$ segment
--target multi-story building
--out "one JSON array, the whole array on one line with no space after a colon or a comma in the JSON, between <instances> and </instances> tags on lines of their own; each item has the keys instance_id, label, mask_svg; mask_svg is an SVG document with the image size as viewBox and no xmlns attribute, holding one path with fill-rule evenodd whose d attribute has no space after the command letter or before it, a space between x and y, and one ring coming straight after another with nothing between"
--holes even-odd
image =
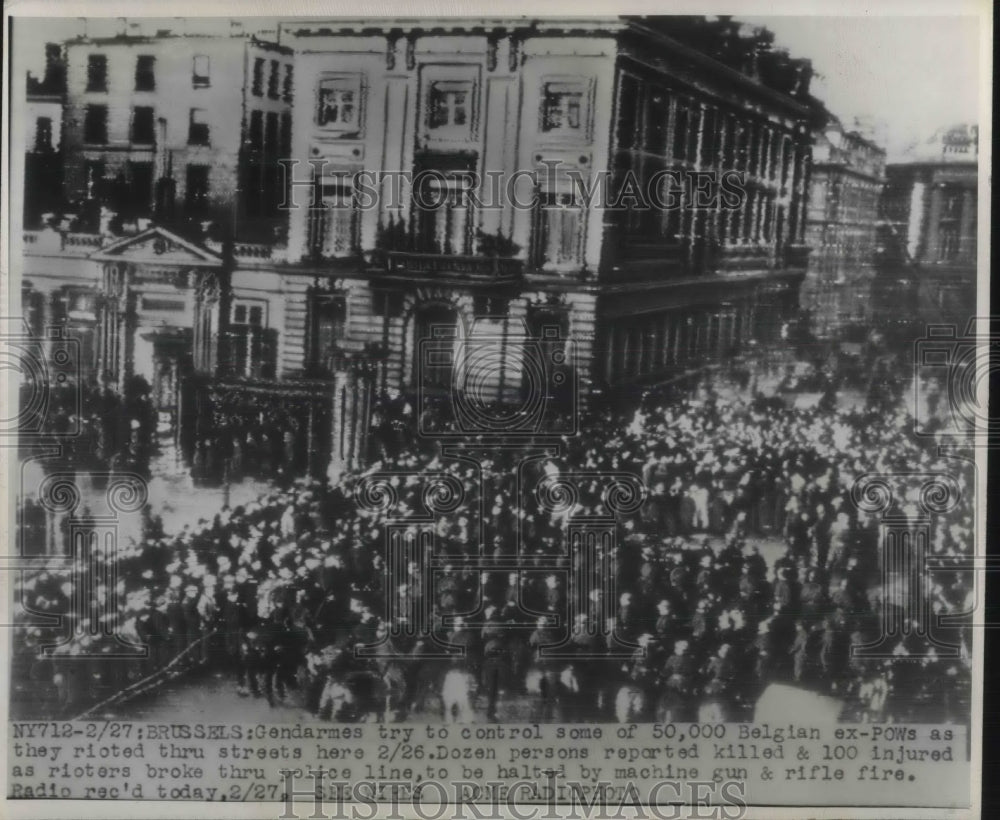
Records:
<instances>
[{"instance_id":1,"label":"multi-story building","mask_svg":"<svg viewBox=\"0 0 1000 820\"><path fill-rule=\"evenodd\" d=\"M293 155L314 161L298 165L297 186L311 187L324 207L291 211L289 260L313 265L343 328L328 334L344 347L381 346L390 382L411 386L423 329L444 323L465 335L481 317L501 336L523 326L531 333L551 321L576 343L584 382L610 385L655 379L727 352L774 323L766 312L792 304L803 269L803 197L809 147L807 66L763 47L760 32L745 33L733 22L666 18L522 23L487 21L420 23L374 32L366 22L294 24L283 41L299 53ZM632 183L645 190L658 172L727 172L741 174L742 195L731 208L720 196L701 208L687 195L673 208L587 206L572 180L604 181L615 204ZM367 168L426 175L426 185L445 185L445 207L421 208L419 195L381 196L378 208L360 208L350 181L352 173ZM490 192L460 185L464 175L485 180L490 171L523 184L495 208L475 208ZM516 356L496 380L518 385Z\"/></svg>"},{"instance_id":2,"label":"multi-story building","mask_svg":"<svg viewBox=\"0 0 1000 820\"><path fill-rule=\"evenodd\" d=\"M23 142L25 154L23 216L25 225L34 227L38 224L43 214L57 208L61 201L62 175L61 129L66 81L65 63L61 46L57 43L45 44L45 69L41 80L29 73L26 79L26 88Z\"/></svg>"},{"instance_id":3,"label":"multi-story building","mask_svg":"<svg viewBox=\"0 0 1000 820\"><path fill-rule=\"evenodd\" d=\"M813 149L805 244L810 245L809 269L802 291L802 304L810 311L812 329L818 337L837 337L852 327L861 328L872 320L874 307L872 287L877 236L878 207L885 180L885 150L856 130L849 130L831 114L828 124L818 134Z\"/></svg>"},{"instance_id":4,"label":"multi-story building","mask_svg":"<svg viewBox=\"0 0 1000 820\"><path fill-rule=\"evenodd\" d=\"M887 183L883 199L880 227L879 300L887 316L910 315L922 325L947 323L958 324L962 330L975 313L976 301L977 218L978 196L978 126L964 124L938 131L931 139L909 151L905 158L886 166Z\"/></svg>"},{"instance_id":5,"label":"multi-story building","mask_svg":"<svg viewBox=\"0 0 1000 820\"><path fill-rule=\"evenodd\" d=\"M733 354L751 339L776 338L778 325L795 307L806 266L805 209L815 101L808 94L810 66L772 48L769 33L722 18L613 18L582 19L331 20L283 24L271 44L240 31L183 36L170 31L88 38L70 43L65 135L68 198L101 204L126 216L91 226L89 287L97 295L95 367L113 385L143 374L163 401L191 415L243 394L257 403L298 395L309 408L309 435L333 401L334 459L350 460L364 422L366 394L377 388L460 395L474 383L484 402L541 394L552 406L598 389L659 381ZM44 270L84 240L53 228L31 237L25 267ZM490 349L486 372L471 373L461 362L472 345ZM440 347L450 366L428 364L427 342ZM291 159L288 181L275 175L276 159ZM289 210L273 206L288 184ZM541 348L559 367L532 359Z\"/></svg>"},{"instance_id":6,"label":"multi-story building","mask_svg":"<svg viewBox=\"0 0 1000 820\"><path fill-rule=\"evenodd\" d=\"M95 20L86 35L66 43L67 91L63 141L66 158L65 200L95 209L91 221L99 219L99 206L104 206L123 221L152 217L160 224L178 227L188 223L212 222L236 236L260 237L261 217L275 217L281 200L279 156L288 156L293 63L288 49L259 38L232 22L210 20L149 31L148 24L108 23L109 31L94 31Z\"/></svg>"},{"instance_id":7,"label":"multi-story building","mask_svg":"<svg viewBox=\"0 0 1000 820\"><path fill-rule=\"evenodd\" d=\"M58 195L24 224L42 231L25 235L30 262L24 272L26 313L34 327L62 326L82 342L84 368L121 384L129 371L146 376L167 404L175 402L178 377L191 353L193 297L182 272L163 266L164 257L150 250L158 272L145 267L141 297L133 299L133 340L112 346L109 325L99 320L105 273L93 253L149 229L150 224L198 247L200 265L217 263L224 242L248 237L280 242L287 219L279 209L285 195L279 158L289 155L293 67L290 51L274 43L275 31L248 29L230 20L168 21L161 22L88 19L86 32L64 44L58 108L62 117ZM244 330L238 346L261 348L265 341L261 333L249 340ZM107 360L127 350L127 369ZM37 224L45 209L60 211L44 225ZM165 357L171 364L164 368L157 363Z\"/></svg>"}]
</instances>

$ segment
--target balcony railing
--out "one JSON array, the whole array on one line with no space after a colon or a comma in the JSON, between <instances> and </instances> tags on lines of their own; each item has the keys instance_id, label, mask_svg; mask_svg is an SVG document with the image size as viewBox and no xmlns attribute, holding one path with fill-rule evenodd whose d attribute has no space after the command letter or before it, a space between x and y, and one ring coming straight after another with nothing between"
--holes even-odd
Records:
<instances>
[{"instance_id":1,"label":"balcony railing","mask_svg":"<svg viewBox=\"0 0 1000 820\"><path fill-rule=\"evenodd\" d=\"M94 234L74 233L68 233L63 235L64 246L71 247L75 246L91 248L100 248L103 244L105 240L101 235Z\"/></svg>"},{"instance_id":2,"label":"balcony railing","mask_svg":"<svg viewBox=\"0 0 1000 820\"><path fill-rule=\"evenodd\" d=\"M23 241L25 248L38 253L57 251L70 251L81 254L88 254L94 250L100 248L107 240L99 234L79 233L72 233L49 230L23 231Z\"/></svg>"},{"instance_id":3,"label":"balcony railing","mask_svg":"<svg viewBox=\"0 0 1000 820\"><path fill-rule=\"evenodd\" d=\"M241 243L235 243L234 248L234 256L239 259L255 259L268 260L272 258L273 246L265 244Z\"/></svg>"},{"instance_id":4,"label":"balcony railing","mask_svg":"<svg viewBox=\"0 0 1000 820\"><path fill-rule=\"evenodd\" d=\"M444 279L452 279L489 284L499 284L517 282L524 274L524 263L520 259L496 256L454 255L391 251L377 253L372 260L377 268L381 267L387 273L395 275L413 275Z\"/></svg>"}]
</instances>

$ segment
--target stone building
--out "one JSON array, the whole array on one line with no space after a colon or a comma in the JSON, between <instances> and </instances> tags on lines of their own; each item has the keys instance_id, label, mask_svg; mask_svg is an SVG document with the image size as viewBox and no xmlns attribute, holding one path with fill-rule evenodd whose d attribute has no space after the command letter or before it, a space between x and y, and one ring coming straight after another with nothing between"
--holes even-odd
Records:
<instances>
[{"instance_id":1,"label":"stone building","mask_svg":"<svg viewBox=\"0 0 1000 820\"><path fill-rule=\"evenodd\" d=\"M833 116L818 135L813 150L805 243L810 246L809 269L802 291L802 305L810 311L812 331L821 338L837 337L865 327L873 319L873 288L879 205L885 180L885 150L857 130L849 130Z\"/></svg>"},{"instance_id":2,"label":"stone building","mask_svg":"<svg viewBox=\"0 0 1000 820\"><path fill-rule=\"evenodd\" d=\"M27 73L22 137L24 149L24 190L23 217L25 226L33 226L39 223L43 214L57 208L61 199L62 177L63 172L60 146L66 79L65 63L62 48L58 43L45 44L45 66L43 76L39 78Z\"/></svg>"},{"instance_id":3,"label":"stone building","mask_svg":"<svg viewBox=\"0 0 1000 820\"><path fill-rule=\"evenodd\" d=\"M191 223L210 221L240 237L260 237L261 217L275 217L282 198L278 158L289 155L293 66L291 52L225 19L171 23L172 28L150 28L150 21L133 24L108 21L109 31L94 30L96 22L91 20L87 34L66 43L67 87L63 141L66 173L64 193L67 203L99 203L120 222L143 218L190 231ZM101 229L99 213L88 214L91 229Z\"/></svg>"},{"instance_id":4,"label":"stone building","mask_svg":"<svg viewBox=\"0 0 1000 820\"><path fill-rule=\"evenodd\" d=\"M252 32L225 20L219 29L137 31L127 20L106 36L89 35L66 44L68 79L63 136L66 208L77 215L24 234L25 298L39 327L56 318L54 293L69 287L90 301L76 323L92 334L90 361L95 376L120 390L133 374L146 377L161 407L204 429L203 415L273 402L302 414L311 450L324 447L339 465L358 460L371 396L387 388L420 398L469 398L477 406L522 404L529 429L598 390L627 393L631 385L658 382L734 355L751 340L776 340L780 323L795 309L806 266L806 192L816 101L809 96L810 65L772 47L770 34L726 18L613 18L550 19L334 20L283 23L276 32ZM276 160L289 158L287 179Z\"/></svg>"},{"instance_id":5,"label":"stone building","mask_svg":"<svg viewBox=\"0 0 1000 820\"><path fill-rule=\"evenodd\" d=\"M927 324L958 324L960 333L976 311L976 285L978 182L978 126L964 124L940 130L930 140L913 148L899 161L888 164L886 168L887 181L881 208L879 272L879 306L885 316L912 316L919 325L915 332L922 333Z\"/></svg>"}]
</instances>

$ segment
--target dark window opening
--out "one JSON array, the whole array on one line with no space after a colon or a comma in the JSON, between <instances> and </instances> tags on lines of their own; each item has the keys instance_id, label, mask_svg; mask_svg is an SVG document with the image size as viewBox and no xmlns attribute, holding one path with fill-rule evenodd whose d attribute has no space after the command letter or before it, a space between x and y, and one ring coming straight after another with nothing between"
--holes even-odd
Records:
<instances>
[{"instance_id":1,"label":"dark window opening","mask_svg":"<svg viewBox=\"0 0 1000 820\"><path fill-rule=\"evenodd\" d=\"M335 356L342 348L347 336L347 321L346 298L338 294L315 294L311 304L310 353L308 364L309 369L318 373L330 373L333 369Z\"/></svg>"},{"instance_id":2,"label":"dark window opening","mask_svg":"<svg viewBox=\"0 0 1000 820\"><path fill-rule=\"evenodd\" d=\"M155 90L155 57L148 55L139 55L136 60L135 81L135 91L151 91Z\"/></svg>"},{"instance_id":3,"label":"dark window opening","mask_svg":"<svg viewBox=\"0 0 1000 820\"><path fill-rule=\"evenodd\" d=\"M84 118L84 142L91 144L106 144L108 135L107 126L108 106L99 105L86 106Z\"/></svg>"},{"instance_id":4,"label":"dark window opening","mask_svg":"<svg viewBox=\"0 0 1000 820\"><path fill-rule=\"evenodd\" d=\"M185 199L185 210L189 216L203 216L207 212L209 188L209 166L201 165L189 165L187 169Z\"/></svg>"},{"instance_id":5,"label":"dark window opening","mask_svg":"<svg viewBox=\"0 0 1000 820\"><path fill-rule=\"evenodd\" d=\"M87 75L87 82L86 91L91 92L107 92L107 55L93 54L88 56Z\"/></svg>"},{"instance_id":6,"label":"dark window opening","mask_svg":"<svg viewBox=\"0 0 1000 820\"><path fill-rule=\"evenodd\" d=\"M39 117L36 120L34 147L35 152L48 152L53 150L52 137L52 122L51 118L45 117Z\"/></svg>"},{"instance_id":7,"label":"dark window opening","mask_svg":"<svg viewBox=\"0 0 1000 820\"><path fill-rule=\"evenodd\" d=\"M717 164L719 119L717 110L713 108L706 108L704 112L703 137L702 144L702 160L703 164L713 167Z\"/></svg>"},{"instance_id":8,"label":"dark window opening","mask_svg":"<svg viewBox=\"0 0 1000 820\"><path fill-rule=\"evenodd\" d=\"M267 94L270 99L279 99L279 81L280 63L276 60L271 60Z\"/></svg>"},{"instance_id":9,"label":"dark window opening","mask_svg":"<svg viewBox=\"0 0 1000 820\"><path fill-rule=\"evenodd\" d=\"M282 158L286 158L290 156L291 150L291 123L292 121L290 113L281 113L281 135L279 152Z\"/></svg>"},{"instance_id":10,"label":"dark window opening","mask_svg":"<svg viewBox=\"0 0 1000 820\"><path fill-rule=\"evenodd\" d=\"M621 78L619 95L618 128L618 144L620 148L625 149L634 148L637 137L638 115L638 101L639 91L638 82L632 77L626 75Z\"/></svg>"},{"instance_id":11,"label":"dark window opening","mask_svg":"<svg viewBox=\"0 0 1000 820\"><path fill-rule=\"evenodd\" d=\"M647 151L660 155L666 154L669 113L669 97L663 89L651 89L647 100L645 122L645 147Z\"/></svg>"},{"instance_id":12,"label":"dark window opening","mask_svg":"<svg viewBox=\"0 0 1000 820\"><path fill-rule=\"evenodd\" d=\"M259 97L263 95L263 86L264 64L265 62L263 58L255 58L254 62L253 73L252 94Z\"/></svg>"},{"instance_id":13,"label":"dark window opening","mask_svg":"<svg viewBox=\"0 0 1000 820\"><path fill-rule=\"evenodd\" d=\"M209 126L206 113L204 109L191 109L190 114L188 144L193 145L209 145Z\"/></svg>"},{"instance_id":14,"label":"dark window opening","mask_svg":"<svg viewBox=\"0 0 1000 820\"><path fill-rule=\"evenodd\" d=\"M690 125L690 116L688 108L679 102L676 109L673 140L672 155L675 159L682 160L686 159L687 153L687 145L688 133Z\"/></svg>"},{"instance_id":15,"label":"dark window opening","mask_svg":"<svg viewBox=\"0 0 1000 820\"><path fill-rule=\"evenodd\" d=\"M153 193L153 164L148 162L130 164L131 176L131 184L130 188L131 204L134 210L140 214L148 213L152 205Z\"/></svg>"},{"instance_id":16,"label":"dark window opening","mask_svg":"<svg viewBox=\"0 0 1000 820\"><path fill-rule=\"evenodd\" d=\"M131 142L139 144L153 144L155 141L155 133L154 110L152 107L135 107L133 114Z\"/></svg>"},{"instance_id":17,"label":"dark window opening","mask_svg":"<svg viewBox=\"0 0 1000 820\"><path fill-rule=\"evenodd\" d=\"M258 110L251 111L248 133L248 141L250 149L259 150L263 150L263 113Z\"/></svg>"},{"instance_id":18,"label":"dark window opening","mask_svg":"<svg viewBox=\"0 0 1000 820\"><path fill-rule=\"evenodd\" d=\"M273 156L276 154L278 146L278 115L274 112L268 112L266 115L265 138L265 144L267 152Z\"/></svg>"}]
</instances>

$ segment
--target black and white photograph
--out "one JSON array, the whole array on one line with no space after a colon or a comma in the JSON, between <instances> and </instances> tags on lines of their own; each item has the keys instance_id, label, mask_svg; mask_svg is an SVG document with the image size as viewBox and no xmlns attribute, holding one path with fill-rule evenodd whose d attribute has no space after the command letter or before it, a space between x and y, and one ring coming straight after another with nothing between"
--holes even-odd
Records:
<instances>
[{"instance_id":1,"label":"black and white photograph","mask_svg":"<svg viewBox=\"0 0 1000 820\"><path fill-rule=\"evenodd\" d=\"M750 817L761 806L830 806L939 807L936 817L977 817L986 461L994 430L987 411L988 315L989 3L888 4L879 14L783 4L783 14L631 13L600 5L563 14L480 9L463 17L331 9L246 17L235 4L181 18L141 3L132 17L46 8L44 18L7 11L4 287L0 347L6 385L0 441L6 508L7 806L34 817L39 798L257 802L261 817L289 817L290 800L311 800L316 770L377 802L384 782L434 783L439 803L511 802L490 783L538 782L517 801L699 805L691 784L707 786L716 817Z\"/></svg>"}]
</instances>

